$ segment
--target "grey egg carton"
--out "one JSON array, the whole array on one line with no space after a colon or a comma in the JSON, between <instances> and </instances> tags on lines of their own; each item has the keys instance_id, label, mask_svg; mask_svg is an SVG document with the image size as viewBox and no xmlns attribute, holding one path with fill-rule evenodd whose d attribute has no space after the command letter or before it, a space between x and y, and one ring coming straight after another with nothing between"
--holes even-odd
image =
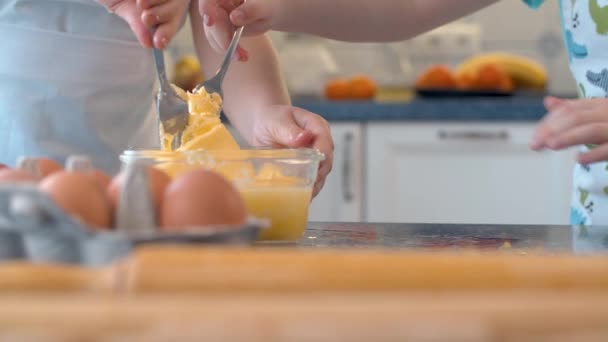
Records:
<instances>
[{"instance_id":1,"label":"grey egg carton","mask_svg":"<svg viewBox=\"0 0 608 342\"><path fill-rule=\"evenodd\" d=\"M148 185L147 166L146 162L134 162L124 166L125 177L119 198L119 206L115 212L113 230L107 231L95 230L69 215L63 210L46 194L38 190L37 186L32 184L0 184L0 261L17 260L45 263L62 263L95 266L109 264L126 256L138 245L154 243L187 244L250 244L256 240L260 230L268 226L266 221L250 218L245 224L238 226L216 226L194 227L177 231L160 231ZM75 156L68 159L65 169L77 172L88 172L91 168L90 159L80 156ZM40 175L36 163L31 159L22 159L18 164L20 168L30 171L33 175Z\"/></svg>"}]
</instances>

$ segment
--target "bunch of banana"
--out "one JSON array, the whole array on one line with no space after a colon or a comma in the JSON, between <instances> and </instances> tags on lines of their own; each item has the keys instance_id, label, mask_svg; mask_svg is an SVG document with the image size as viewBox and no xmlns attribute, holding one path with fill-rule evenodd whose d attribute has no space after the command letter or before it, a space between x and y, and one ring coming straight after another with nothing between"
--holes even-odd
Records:
<instances>
[{"instance_id":1,"label":"bunch of banana","mask_svg":"<svg viewBox=\"0 0 608 342\"><path fill-rule=\"evenodd\" d=\"M526 57L500 52L492 52L475 56L462 62L456 69L456 76L458 77L469 73L473 73L482 66L489 63L498 65L504 69L512 79L517 88L521 88L544 89L547 82L547 73L544 67L540 64Z\"/></svg>"}]
</instances>

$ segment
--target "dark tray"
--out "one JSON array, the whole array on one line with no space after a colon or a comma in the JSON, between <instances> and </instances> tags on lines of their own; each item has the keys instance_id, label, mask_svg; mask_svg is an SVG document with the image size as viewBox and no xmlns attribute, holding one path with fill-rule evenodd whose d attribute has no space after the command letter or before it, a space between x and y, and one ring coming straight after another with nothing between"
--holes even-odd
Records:
<instances>
[{"instance_id":1,"label":"dark tray","mask_svg":"<svg viewBox=\"0 0 608 342\"><path fill-rule=\"evenodd\" d=\"M472 90L450 89L416 89L417 95L423 97L435 98L456 97L504 97L513 96L516 92L504 92L493 90Z\"/></svg>"}]
</instances>

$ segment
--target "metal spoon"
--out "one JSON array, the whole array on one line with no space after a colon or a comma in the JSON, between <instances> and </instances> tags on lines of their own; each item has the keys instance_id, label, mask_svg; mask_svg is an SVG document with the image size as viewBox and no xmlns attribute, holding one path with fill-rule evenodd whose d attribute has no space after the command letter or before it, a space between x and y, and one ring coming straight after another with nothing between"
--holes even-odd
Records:
<instances>
[{"instance_id":1,"label":"metal spoon","mask_svg":"<svg viewBox=\"0 0 608 342\"><path fill-rule=\"evenodd\" d=\"M196 86L193 92L196 92L203 88L210 94L216 93L223 99L222 83L225 75L231 62L237 47L243 31L244 27L242 26L237 29L234 34L223 61L220 67L215 76L207 80Z\"/></svg>"},{"instance_id":2,"label":"metal spoon","mask_svg":"<svg viewBox=\"0 0 608 342\"><path fill-rule=\"evenodd\" d=\"M153 53L157 72L160 85L156 100L158 118L163 127L164 132L174 136L172 143L172 149L175 150L180 146L182 138L182 134L188 123L189 113L188 105L175 91L168 80L166 74L163 51L153 47Z\"/></svg>"}]
</instances>

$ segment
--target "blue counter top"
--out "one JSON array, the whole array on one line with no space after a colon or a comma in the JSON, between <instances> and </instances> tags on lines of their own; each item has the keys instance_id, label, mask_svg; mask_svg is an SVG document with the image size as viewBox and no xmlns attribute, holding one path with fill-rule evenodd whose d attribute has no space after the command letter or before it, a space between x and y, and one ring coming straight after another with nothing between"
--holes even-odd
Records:
<instances>
[{"instance_id":1,"label":"blue counter top","mask_svg":"<svg viewBox=\"0 0 608 342\"><path fill-rule=\"evenodd\" d=\"M366 101L352 101L299 100L294 98L294 105L321 115L329 121L537 121L546 114L541 97L511 96L513 97L482 97L460 98L418 98L406 103L378 103Z\"/></svg>"}]
</instances>

